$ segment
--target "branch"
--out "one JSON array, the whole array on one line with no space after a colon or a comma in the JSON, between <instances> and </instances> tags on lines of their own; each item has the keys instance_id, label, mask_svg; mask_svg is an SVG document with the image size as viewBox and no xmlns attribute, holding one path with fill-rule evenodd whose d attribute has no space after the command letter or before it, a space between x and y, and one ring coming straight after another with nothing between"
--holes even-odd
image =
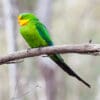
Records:
<instances>
[{"instance_id":1,"label":"branch","mask_svg":"<svg viewBox=\"0 0 100 100\"><path fill-rule=\"evenodd\" d=\"M63 45L57 46L45 47L41 48L43 47L39 48L29 49L27 50L19 51L9 54L5 56L0 57L0 65L5 64L12 63L17 60L19 60L25 58L37 56L45 54L49 54L62 53L77 53L81 54L94 55L100 55L100 44L78 44L74 45Z\"/></svg>"}]
</instances>

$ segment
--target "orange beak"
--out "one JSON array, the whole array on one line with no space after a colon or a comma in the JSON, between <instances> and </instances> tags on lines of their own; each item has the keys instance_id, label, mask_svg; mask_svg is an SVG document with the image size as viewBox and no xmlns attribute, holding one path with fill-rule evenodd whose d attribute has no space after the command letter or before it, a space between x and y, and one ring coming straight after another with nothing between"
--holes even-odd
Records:
<instances>
[{"instance_id":1,"label":"orange beak","mask_svg":"<svg viewBox=\"0 0 100 100\"><path fill-rule=\"evenodd\" d=\"M18 16L18 24L20 25L21 16Z\"/></svg>"},{"instance_id":2,"label":"orange beak","mask_svg":"<svg viewBox=\"0 0 100 100\"><path fill-rule=\"evenodd\" d=\"M22 26L26 25L29 21L28 19L21 19L21 16L18 16L18 22L20 26Z\"/></svg>"}]
</instances>

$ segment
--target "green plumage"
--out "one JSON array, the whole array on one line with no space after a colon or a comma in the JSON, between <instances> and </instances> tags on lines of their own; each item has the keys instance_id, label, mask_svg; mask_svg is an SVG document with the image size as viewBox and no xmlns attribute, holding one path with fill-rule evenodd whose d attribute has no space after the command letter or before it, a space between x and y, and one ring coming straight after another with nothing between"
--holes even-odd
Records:
<instances>
[{"instance_id":1,"label":"green plumage","mask_svg":"<svg viewBox=\"0 0 100 100\"><path fill-rule=\"evenodd\" d=\"M20 27L20 32L28 44L31 48L35 48L47 46L52 46L53 44L53 43L50 37L49 33L47 29L39 20L36 16L30 13L25 13L18 15L20 16L20 20L29 20L28 23ZM66 65L62 57L58 54L53 54L55 55L49 55L50 58L61 68L70 75L77 78L79 81L83 82L86 86L90 87L90 85L78 76L67 64Z\"/></svg>"}]
</instances>

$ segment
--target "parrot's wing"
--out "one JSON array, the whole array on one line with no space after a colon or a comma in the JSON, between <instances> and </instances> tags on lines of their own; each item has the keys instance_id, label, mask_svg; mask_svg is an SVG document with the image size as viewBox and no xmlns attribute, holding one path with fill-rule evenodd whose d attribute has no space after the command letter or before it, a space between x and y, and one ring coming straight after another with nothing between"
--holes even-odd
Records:
<instances>
[{"instance_id":1,"label":"parrot's wing","mask_svg":"<svg viewBox=\"0 0 100 100\"><path fill-rule=\"evenodd\" d=\"M42 23L38 22L37 24L36 22L36 27L41 37L46 41L49 46L52 46L53 44L53 43L50 37L49 33L47 29Z\"/></svg>"},{"instance_id":2,"label":"parrot's wing","mask_svg":"<svg viewBox=\"0 0 100 100\"><path fill-rule=\"evenodd\" d=\"M36 27L42 38L47 42L50 47L51 45L52 47L53 43L50 37L49 33L47 29L43 24L39 22L39 23L36 24ZM56 54L51 57L54 58L55 60L59 60L58 59L62 61L64 61L62 57L58 54Z\"/></svg>"}]
</instances>

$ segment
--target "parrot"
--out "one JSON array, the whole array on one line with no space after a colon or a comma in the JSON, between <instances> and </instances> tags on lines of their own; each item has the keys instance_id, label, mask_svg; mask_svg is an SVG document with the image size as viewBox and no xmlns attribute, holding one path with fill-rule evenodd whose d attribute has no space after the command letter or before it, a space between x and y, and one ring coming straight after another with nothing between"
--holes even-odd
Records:
<instances>
[{"instance_id":1,"label":"parrot","mask_svg":"<svg viewBox=\"0 0 100 100\"><path fill-rule=\"evenodd\" d=\"M40 21L36 15L32 13L25 12L23 13L18 14L17 20L18 20L19 27L19 31L22 36L25 40L31 49L32 48L39 48L49 46L53 46L54 44L51 38L48 30L46 26ZM54 61L57 65L69 75L76 78L78 80L88 87L91 88L91 85L89 84L85 81L72 70L69 66L70 65L67 65L63 59L60 54L52 54L50 55L51 54L47 55L50 59Z\"/></svg>"}]
</instances>

